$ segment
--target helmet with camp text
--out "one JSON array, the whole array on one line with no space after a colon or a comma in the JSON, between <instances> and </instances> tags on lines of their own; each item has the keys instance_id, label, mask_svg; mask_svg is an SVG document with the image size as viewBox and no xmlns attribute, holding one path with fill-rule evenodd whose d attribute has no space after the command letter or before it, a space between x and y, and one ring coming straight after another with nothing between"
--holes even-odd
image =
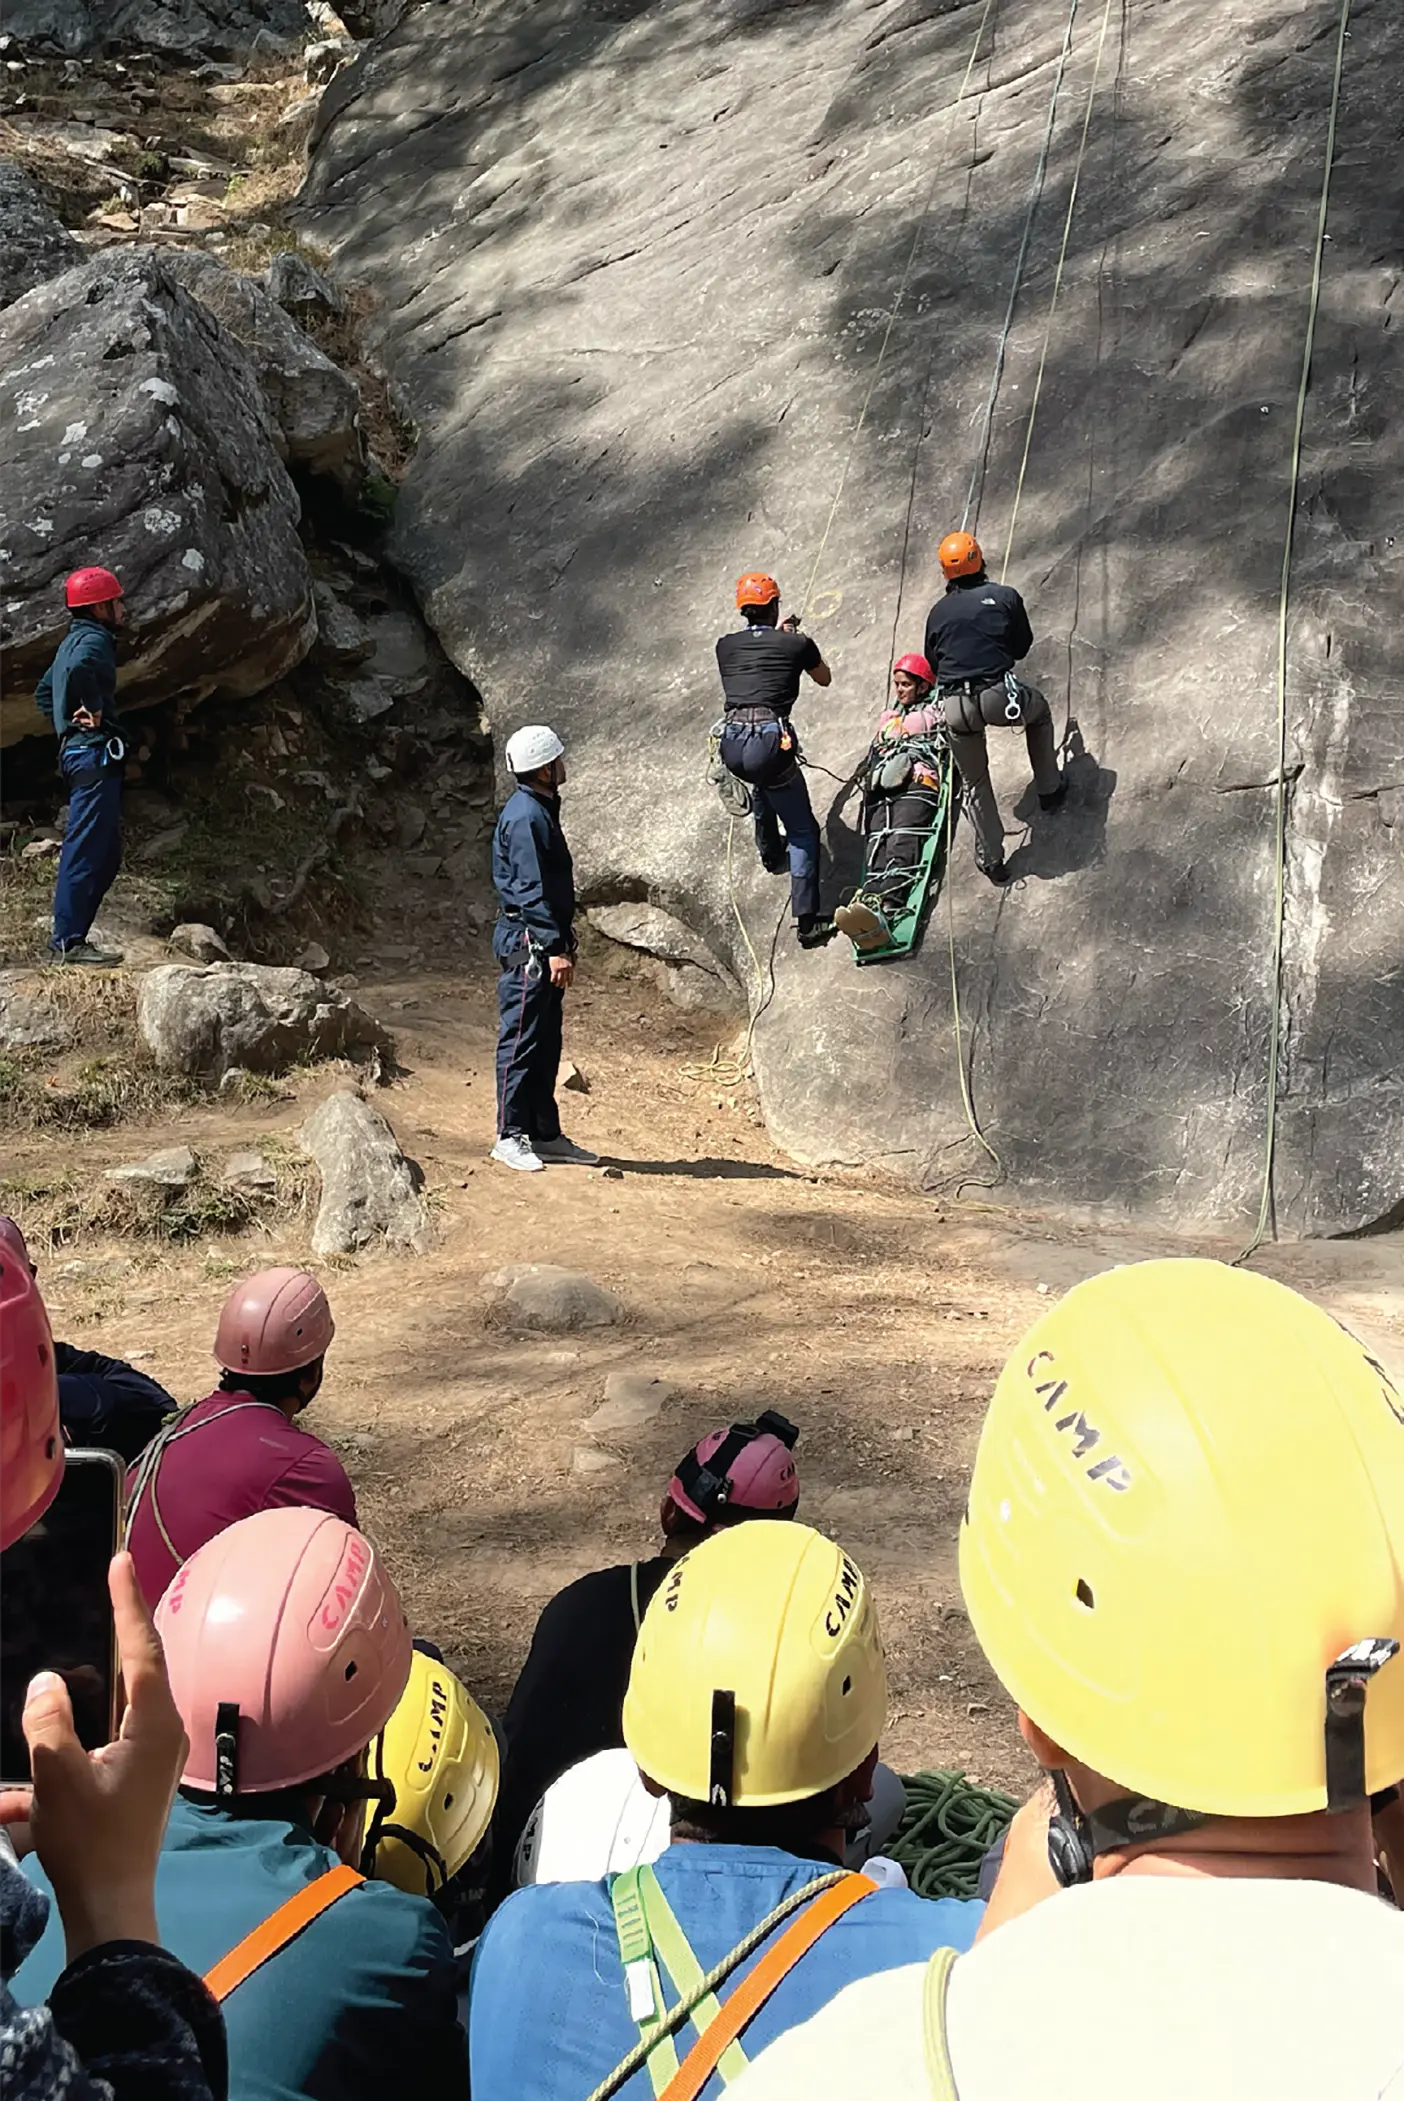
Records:
<instances>
[{"instance_id":1,"label":"helmet with camp text","mask_svg":"<svg viewBox=\"0 0 1404 2101\"><path fill-rule=\"evenodd\" d=\"M1149 1802L1210 1816L1271 1817L1345 1806L1404 1778L1404 1521L1404 1400L1369 1353L1329 1315L1273 1279L1210 1261L1174 1258L1119 1267L1079 1285L1032 1327L1003 1369L985 1418L960 1537L960 1577L970 1624L1003 1686L1040 1729L1070 1756Z\"/></svg>"},{"instance_id":2,"label":"helmet with camp text","mask_svg":"<svg viewBox=\"0 0 1404 2101\"><path fill-rule=\"evenodd\" d=\"M261 1510L214 1536L183 1564L157 1606L156 1623L163 1640L172 1690L190 1741L183 1784L214 1793L219 1800L295 1787L337 1770L364 1750L392 1715L410 1677L412 1644L398 1595L371 1541L342 1519L306 1507Z\"/></svg>"},{"instance_id":3,"label":"helmet with camp text","mask_svg":"<svg viewBox=\"0 0 1404 2101\"><path fill-rule=\"evenodd\" d=\"M363 1872L419 1896L435 1896L468 1862L488 1829L497 1795L500 1769L498 1745L490 1721L453 1673L429 1653L415 1650L407 1683L394 1712L370 1748L369 1775L373 1782L389 1782L390 1792L381 1799L368 1832L362 1862Z\"/></svg>"},{"instance_id":4,"label":"helmet with camp text","mask_svg":"<svg viewBox=\"0 0 1404 2101\"><path fill-rule=\"evenodd\" d=\"M862 1573L838 1545L798 1522L758 1519L709 1537L677 1562L648 1606L638 1637L623 1709L623 1736L641 1771L673 1796L723 1807L775 1807L821 1795L857 1770L877 1744L886 1716L886 1677L875 1604Z\"/></svg>"}]
</instances>

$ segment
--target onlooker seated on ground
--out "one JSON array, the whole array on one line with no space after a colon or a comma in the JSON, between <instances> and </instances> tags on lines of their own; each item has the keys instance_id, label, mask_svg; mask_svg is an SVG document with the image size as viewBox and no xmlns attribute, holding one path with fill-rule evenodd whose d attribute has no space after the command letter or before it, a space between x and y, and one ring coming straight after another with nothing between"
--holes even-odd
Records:
<instances>
[{"instance_id":1,"label":"onlooker seated on ground","mask_svg":"<svg viewBox=\"0 0 1404 2101\"><path fill-rule=\"evenodd\" d=\"M540 1614L528 1654L503 1718L504 1753L502 1787L493 1829L493 1884L499 1897L511 1887L514 1856L528 1819L553 1781L576 1764L602 1750L623 1747L621 1712L637 1635L646 1608L677 1557L716 1530L755 1517L792 1518L798 1506L799 1486L793 1452L799 1433L783 1416L769 1410L758 1421L711 1432L687 1452L669 1483L660 1507L663 1547L655 1557L591 1572L573 1582L551 1599Z\"/></svg>"},{"instance_id":2,"label":"onlooker seated on ground","mask_svg":"<svg viewBox=\"0 0 1404 2101\"><path fill-rule=\"evenodd\" d=\"M157 1611L172 1687L191 1745L156 1870L156 1900L168 1945L208 1982L225 2010L233 2101L382 2101L409 2081L414 2094L466 2097L466 2046L456 2013L452 1951L444 1922L429 1900L359 1876L367 1803L382 1785L367 1777L367 1748L395 1710L410 1678L412 1646L398 1597L370 1541L341 1520L316 1510L266 1510L220 1532L185 1563ZM62 1958L48 1932L16 1980L19 1994L43 1995Z\"/></svg>"},{"instance_id":3,"label":"onlooker seated on ground","mask_svg":"<svg viewBox=\"0 0 1404 2101\"><path fill-rule=\"evenodd\" d=\"M905 904L942 808L942 754L946 733L942 708L931 700L934 679L925 657L909 653L898 660L893 673L894 701L883 714L868 760L864 788L864 877L854 898L835 913L835 921L860 950L885 947L891 939L892 920Z\"/></svg>"},{"instance_id":4,"label":"onlooker seated on ground","mask_svg":"<svg viewBox=\"0 0 1404 2101\"><path fill-rule=\"evenodd\" d=\"M66 1444L112 1449L129 1462L134 1462L179 1404L154 1380L123 1361L56 1341L54 1347L62 1429ZM12 1218L0 1216L0 1240L33 1275L37 1275L21 1230Z\"/></svg>"},{"instance_id":5,"label":"onlooker seated on ground","mask_svg":"<svg viewBox=\"0 0 1404 2101\"><path fill-rule=\"evenodd\" d=\"M186 1746L154 1630L140 1597L129 1555L111 1562L108 1583L126 1703L119 1740L91 1754L78 1740L69 1692L57 1673L43 1671L31 1680L21 1719L34 1782L0 1793L0 2085L7 2101L224 2101L227 2089L225 2037L218 2010L200 1979L161 1946L154 1900L155 1861ZM0 1549L10 1549L44 1518L62 1485L64 1462L50 1325L29 1263L9 1235L0 1236ZM8 1988L11 1974L43 1931L48 1919L53 1948L47 2004L22 2007ZM58 1917L16 1866L16 1854L36 1850L55 1897Z\"/></svg>"},{"instance_id":6,"label":"onlooker seated on ground","mask_svg":"<svg viewBox=\"0 0 1404 2101\"><path fill-rule=\"evenodd\" d=\"M1032 1329L1003 1371L983 1429L960 1544L961 1585L972 1626L995 1671L1020 1704L1021 1730L1052 1782L1017 1817L976 1949L862 1983L766 2052L734 2090L737 2101L912 2101L927 2095L955 2101L1375 2101L1404 2094L1404 1917L1377 1897L1371 1794L1390 1816L1404 1752L1404 1399L1350 1334L1284 1286L1245 1271L1186 1259L1121 1267L1080 1286Z\"/></svg>"},{"instance_id":7,"label":"onlooker seated on ground","mask_svg":"<svg viewBox=\"0 0 1404 2101\"><path fill-rule=\"evenodd\" d=\"M222 1308L213 1351L223 1375L216 1391L177 1417L148 1448L128 1481L128 1539L145 1597L153 1607L184 1561L226 1526L266 1508L296 1506L328 1511L354 1526L357 1520L354 1492L341 1462L329 1446L295 1422L321 1389L325 1353L336 1331L325 1293L310 1272L275 1267L236 1285Z\"/></svg>"},{"instance_id":8,"label":"onlooker seated on ground","mask_svg":"<svg viewBox=\"0 0 1404 2101\"><path fill-rule=\"evenodd\" d=\"M757 1521L705 1541L672 1567L644 1617L623 1709L626 1743L652 1790L671 1797L672 1843L653 1865L605 1881L548 1884L519 1891L488 1922L471 1973L469 2023L473 2101L581 2101L641 2043L654 2042L619 2092L635 2101L661 2088L693 2045L692 2030L661 2033L659 2019L720 1964L726 1971L690 2017L730 2081L748 2053L817 2009L854 1978L925 1960L941 1945L968 1946L984 1907L976 1903L927 1900L840 1870L847 1835L863 1817L887 1709L885 1672L874 1604L862 1574L838 1546L800 1524ZM744 2023L744 2042L721 2049L727 2023L740 2021L754 1946L776 1953L790 1913L818 1936L807 1953L786 1942L792 1962ZM713 2095L719 2083L709 2077L694 2090Z\"/></svg>"}]
</instances>

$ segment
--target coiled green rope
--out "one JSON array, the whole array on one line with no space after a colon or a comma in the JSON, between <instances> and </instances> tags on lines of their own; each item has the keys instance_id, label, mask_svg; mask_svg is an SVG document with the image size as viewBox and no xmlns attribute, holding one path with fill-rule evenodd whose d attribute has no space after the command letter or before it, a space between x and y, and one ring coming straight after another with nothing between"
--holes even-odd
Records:
<instances>
[{"instance_id":1,"label":"coiled green rope","mask_svg":"<svg viewBox=\"0 0 1404 2101\"><path fill-rule=\"evenodd\" d=\"M1008 1826L1018 1805L1011 1797L968 1781L960 1771L925 1771L902 1779L908 1805L896 1838L882 1851L905 1869L911 1889L927 1898L975 1897L981 1860Z\"/></svg>"}]
</instances>

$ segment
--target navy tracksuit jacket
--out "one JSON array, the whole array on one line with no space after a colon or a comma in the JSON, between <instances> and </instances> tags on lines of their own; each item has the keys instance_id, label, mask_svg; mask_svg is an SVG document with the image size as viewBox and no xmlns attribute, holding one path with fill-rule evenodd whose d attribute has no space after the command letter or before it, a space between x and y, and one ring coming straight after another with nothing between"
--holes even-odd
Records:
<instances>
[{"instance_id":1,"label":"navy tracksuit jacket","mask_svg":"<svg viewBox=\"0 0 1404 2101\"><path fill-rule=\"evenodd\" d=\"M59 953L86 940L104 898L120 868L122 768L108 748L118 736L115 635L109 627L77 612L53 662L36 689L36 704L51 717L58 738L60 766L69 792L68 820L56 878L52 948ZM73 727L71 717L80 706L99 715L100 725L95 731Z\"/></svg>"},{"instance_id":2,"label":"navy tracksuit jacket","mask_svg":"<svg viewBox=\"0 0 1404 2101\"><path fill-rule=\"evenodd\" d=\"M554 1095L562 1042L563 989L551 984L547 958L574 955L575 896L572 859L560 824L558 799L529 787L518 786L499 815L493 843L493 877L499 900L493 947L500 966L499 993L500 1024L497 1057L497 1135L514 1134L548 1142L561 1134Z\"/></svg>"}]
</instances>

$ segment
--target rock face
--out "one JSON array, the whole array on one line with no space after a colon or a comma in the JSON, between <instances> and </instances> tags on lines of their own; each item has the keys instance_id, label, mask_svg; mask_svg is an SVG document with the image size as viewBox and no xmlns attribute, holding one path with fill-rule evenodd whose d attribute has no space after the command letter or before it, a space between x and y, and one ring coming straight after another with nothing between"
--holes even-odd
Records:
<instances>
[{"instance_id":1,"label":"rock face","mask_svg":"<svg viewBox=\"0 0 1404 2101\"><path fill-rule=\"evenodd\" d=\"M302 1148L315 1160L322 1176L323 1194L313 1232L313 1248L319 1254L358 1252L376 1243L414 1253L426 1253L434 1243L433 1228L421 1190L423 1178L417 1166L404 1156L385 1117L353 1093L344 1090L329 1097L308 1121L301 1135Z\"/></svg>"},{"instance_id":2,"label":"rock face","mask_svg":"<svg viewBox=\"0 0 1404 2101\"><path fill-rule=\"evenodd\" d=\"M5 742L44 729L29 695L66 629L61 580L69 570L98 558L124 581L131 624L121 647L120 690L124 706L174 695L240 697L260 690L300 660L316 632L310 577L298 531L300 503L282 462L257 380L243 352L150 253L110 251L25 295L0 316L0 440L7 466L0 488L0 533L6 576L3 622L6 691L0 726Z\"/></svg>"},{"instance_id":3,"label":"rock face","mask_svg":"<svg viewBox=\"0 0 1404 2101\"><path fill-rule=\"evenodd\" d=\"M293 47L306 39L310 27L304 0L9 0L4 13L5 29L17 45L72 56L93 51L148 50L174 57L213 57L245 55L257 46L264 54Z\"/></svg>"},{"instance_id":4,"label":"rock face","mask_svg":"<svg viewBox=\"0 0 1404 2101\"><path fill-rule=\"evenodd\" d=\"M812 788L833 861L828 894L857 878L857 767L884 697L890 651L920 647L940 538L965 512L1027 596L1039 641L1027 669L1048 691L1069 759L1070 803L1040 817L1016 740L990 738L1017 887L999 896L973 874L963 827L951 877L963 1058L1008 1191L1066 1209L1250 1221L1263 1168L1274 925L1278 586L1334 47L1329 24L1272 0L1131 10L1106 46L1056 313L1049 302L1102 14L1078 15L1041 197L1034 190L1067 10L1025 6L972 53L980 10L939 0L686 0L678 10L486 0L467 39L453 10L420 8L328 90L307 194L311 227L381 298L378 352L423 436L396 510L396 548L451 655L477 679L500 735L530 692L546 694L572 758L564 813L582 884L597 901L643 895L690 927L761 1001L726 881L727 821L705 781L705 729L719 702L711 653L741 569L773 570L834 664L834 686L801 701ZM1404 438L1404 369L1393 354L1401 175L1393 143L1401 73L1391 0L1359 0L1353 16L1297 526L1288 690L1289 817L1276 1215L1284 1230L1328 1231L1376 1220L1402 1198L1404 832L1391 613L1404 573L1393 495ZM844 943L802 956L784 931L755 1049L770 1129L800 1159L878 1162L928 1184L998 1178L969 1135L961 1098L942 906L913 961L857 970ZM737 826L736 899L763 962L783 905ZM1031 201L1037 204L1006 357L996 360ZM1048 352L1023 481L1019 471L1045 334Z\"/></svg>"},{"instance_id":5,"label":"rock face","mask_svg":"<svg viewBox=\"0 0 1404 2101\"><path fill-rule=\"evenodd\" d=\"M484 1278L484 1286L493 1296L493 1316L505 1325L531 1331L568 1332L581 1328L614 1325L624 1318L621 1302L586 1275L550 1264L532 1264L495 1272Z\"/></svg>"},{"instance_id":6,"label":"rock face","mask_svg":"<svg viewBox=\"0 0 1404 2101\"><path fill-rule=\"evenodd\" d=\"M165 1191L177 1191L188 1187L198 1173L198 1160L189 1147L175 1147L161 1150L136 1163L123 1165L107 1170L106 1178L112 1181Z\"/></svg>"},{"instance_id":7,"label":"rock face","mask_svg":"<svg viewBox=\"0 0 1404 2101\"><path fill-rule=\"evenodd\" d=\"M24 170L14 162L0 161L0 307L8 306L27 291L81 262L83 251L58 218Z\"/></svg>"},{"instance_id":8,"label":"rock face","mask_svg":"<svg viewBox=\"0 0 1404 2101\"><path fill-rule=\"evenodd\" d=\"M241 963L219 963L203 967L168 963L148 973L142 981L138 1011L139 1032L161 1069L217 1081L232 1067L270 1074L307 1059L341 1056L355 1058L392 1055L392 1039L377 1021L351 1000L302 970Z\"/></svg>"},{"instance_id":9,"label":"rock face","mask_svg":"<svg viewBox=\"0 0 1404 2101\"><path fill-rule=\"evenodd\" d=\"M74 1040L75 1030L53 1001L46 996L28 972L0 972L0 1049L62 1049Z\"/></svg>"},{"instance_id":10,"label":"rock face","mask_svg":"<svg viewBox=\"0 0 1404 2101\"><path fill-rule=\"evenodd\" d=\"M166 268L245 350L255 370L289 463L307 472L327 477L353 498L365 475L365 451L360 422L360 399L354 383L311 340L263 286L196 248L169 248L161 254Z\"/></svg>"}]
</instances>

